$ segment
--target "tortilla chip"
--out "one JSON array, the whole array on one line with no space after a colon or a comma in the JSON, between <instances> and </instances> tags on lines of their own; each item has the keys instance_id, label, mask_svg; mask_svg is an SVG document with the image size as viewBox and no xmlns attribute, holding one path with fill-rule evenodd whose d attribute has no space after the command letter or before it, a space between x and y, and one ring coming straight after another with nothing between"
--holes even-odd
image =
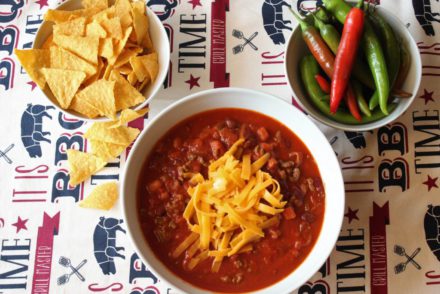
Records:
<instances>
[{"instance_id":1,"label":"tortilla chip","mask_svg":"<svg viewBox=\"0 0 440 294\"><path fill-rule=\"evenodd\" d=\"M158 57L156 52L150 54L141 56L138 57L143 66L148 72L150 79L152 82L156 79L158 72L159 67L158 62Z\"/></svg>"},{"instance_id":2,"label":"tortilla chip","mask_svg":"<svg viewBox=\"0 0 440 294\"><path fill-rule=\"evenodd\" d=\"M50 49L51 46L54 45L53 40L53 34L51 34L45 41L41 47L41 49Z\"/></svg>"},{"instance_id":3,"label":"tortilla chip","mask_svg":"<svg viewBox=\"0 0 440 294\"><path fill-rule=\"evenodd\" d=\"M113 57L114 53L114 47L112 38L102 38L100 39L99 50L99 56L105 57L107 60Z\"/></svg>"},{"instance_id":4,"label":"tortilla chip","mask_svg":"<svg viewBox=\"0 0 440 294\"><path fill-rule=\"evenodd\" d=\"M105 38L107 37L107 33L106 31L99 23L95 22L90 22L92 23L87 24L86 29L86 36L94 37Z\"/></svg>"},{"instance_id":5,"label":"tortilla chip","mask_svg":"<svg viewBox=\"0 0 440 294\"><path fill-rule=\"evenodd\" d=\"M124 49L119 56L117 60L114 65L115 68L119 67L127 63L131 57L135 56L141 52L142 52L142 49L138 47L136 47L132 50L128 49Z\"/></svg>"},{"instance_id":6,"label":"tortilla chip","mask_svg":"<svg viewBox=\"0 0 440 294\"><path fill-rule=\"evenodd\" d=\"M144 38L148 31L149 26L148 19L146 15L146 11L145 2L143 1L132 2L132 7L133 25L137 40L137 44L141 45Z\"/></svg>"},{"instance_id":7,"label":"tortilla chip","mask_svg":"<svg viewBox=\"0 0 440 294\"><path fill-rule=\"evenodd\" d=\"M84 17L79 17L72 20L56 24L53 27L53 34L56 35L79 36L83 36L85 31L85 26L86 18Z\"/></svg>"},{"instance_id":8,"label":"tortilla chip","mask_svg":"<svg viewBox=\"0 0 440 294\"><path fill-rule=\"evenodd\" d=\"M115 18L107 19L103 20L100 24L106 31L109 37L110 36L111 37L119 40L120 39L123 37L122 29L119 17L113 17Z\"/></svg>"},{"instance_id":9,"label":"tortilla chip","mask_svg":"<svg viewBox=\"0 0 440 294\"><path fill-rule=\"evenodd\" d=\"M71 103L72 100L86 76L85 72L60 69L42 68L41 70L43 74L50 89L56 98L58 102L63 109L67 109Z\"/></svg>"},{"instance_id":10,"label":"tortilla chip","mask_svg":"<svg viewBox=\"0 0 440 294\"><path fill-rule=\"evenodd\" d=\"M132 31L132 27L128 27L124 32L124 35L122 40L120 40L115 44L114 49L114 56L113 54L112 58L108 59L109 64L114 64L118 58L119 54L121 53L124 48L129 36Z\"/></svg>"},{"instance_id":11,"label":"tortilla chip","mask_svg":"<svg viewBox=\"0 0 440 294\"><path fill-rule=\"evenodd\" d=\"M110 79L116 82L114 91L115 93L115 103L117 111L131 107L139 104L145 101L145 97L140 93L115 70L113 70L110 75Z\"/></svg>"},{"instance_id":12,"label":"tortilla chip","mask_svg":"<svg viewBox=\"0 0 440 294\"><path fill-rule=\"evenodd\" d=\"M50 67L50 57L49 50L45 49L41 49L23 50L15 49L14 52L21 64L28 74L31 79L43 90L46 82L45 76L41 73L40 69L44 67Z\"/></svg>"},{"instance_id":13,"label":"tortilla chip","mask_svg":"<svg viewBox=\"0 0 440 294\"><path fill-rule=\"evenodd\" d=\"M91 105L85 101L82 101L75 96L72 101L69 107L70 110L73 110L83 115L88 118L95 118L99 116L100 114L98 110L96 109Z\"/></svg>"},{"instance_id":14,"label":"tortilla chip","mask_svg":"<svg viewBox=\"0 0 440 294\"><path fill-rule=\"evenodd\" d=\"M112 18L115 16L115 8L116 7L112 6L108 8L103 10L96 14L91 17L92 21L99 23L107 19Z\"/></svg>"},{"instance_id":15,"label":"tortilla chip","mask_svg":"<svg viewBox=\"0 0 440 294\"><path fill-rule=\"evenodd\" d=\"M114 81L109 81L102 79L91 84L76 94L76 99L80 102L84 101L86 102L98 111L100 115L103 115L111 119L115 119L115 114L116 110L115 105L114 89L115 83Z\"/></svg>"},{"instance_id":16,"label":"tortilla chip","mask_svg":"<svg viewBox=\"0 0 440 294\"><path fill-rule=\"evenodd\" d=\"M85 139L100 141L108 143L127 146L133 142L136 138L140 132L139 129L123 126L111 129L108 127L113 126L114 122L98 122L100 123L95 123L88 129L84 135Z\"/></svg>"},{"instance_id":17,"label":"tortilla chip","mask_svg":"<svg viewBox=\"0 0 440 294\"><path fill-rule=\"evenodd\" d=\"M142 42L142 46L145 48L145 53L151 53L155 51L152 43L151 38L148 32L147 33L144 38Z\"/></svg>"},{"instance_id":18,"label":"tortilla chip","mask_svg":"<svg viewBox=\"0 0 440 294\"><path fill-rule=\"evenodd\" d=\"M105 64L102 58L100 57L98 57L98 64L96 73L94 75L87 79L85 81L83 84L85 86L87 86L91 84L99 79L102 73L105 66Z\"/></svg>"},{"instance_id":19,"label":"tortilla chip","mask_svg":"<svg viewBox=\"0 0 440 294\"><path fill-rule=\"evenodd\" d=\"M70 180L69 183L71 186L75 186L89 178L92 175L103 168L106 164L106 161L94 155L76 150L70 148L67 152L68 159Z\"/></svg>"},{"instance_id":20,"label":"tortilla chip","mask_svg":"<svg viewBox=\"0 0 440 294\"><path fill-rule=\"evenodd\" d=\"M100 141L94 140L87 140L90 142L92 149L92 153L97 156L107 161L109 161L115 158L121 154L129 145L123 145L108 143Z\"/></svg>"},{"instance_id":21,"label":"tortilla chip","mask_svg":"<svg viewBox=\"0 0 440 294\"><path fill-rule=\"evenodd\" d=\"M54 43L65 49L70 51L74 53L88 62L96 65L97 61L99 45L99 37L89 37L91 36L84 37L74 36L54 35Z\"/></svg>"},{"instance_id":22,"label":"tortilla chip","mask_svg":"<svg viewBox=\"0 0 440 294\"><path fill-rule=\"evenodd\" d=\"M44 21L51 21L56 23L60 23L64 22L69 21L82 16L86 18L96 14L97 13L103 9L100 8L96 6L88 9L81 9L69 11L60 10L56 10L50 9L45 13L44 17Z\"/></svg>"},{"instance_id":23,"label":"tortilla chip","mask_svg":"<svg viewBox=\"0 0 440 294\"><path fill-rule=\"evenodd\" d=\"M129 27L132 23L131 10L131 5L129 1L130 0L117 0L114 7L115 7L115 15L119 17L120 18L122 27L125 28Z\"/></svg>"},{"instance_id":24,"label":"tortilla chip","mask_svg":"<svg viewBox=\"0 0 440 294\"><path fill-rule=\"evenodd\" d=\"M108 0L82 0L81 3L83 8L88 9L95 7L102 9L104 9L108 8Z\"/></svg>"},{"instance_id":25,"label":"tortilla chip","mask_svg":"<svg viewBox=\"0 0 440 294\"><path fill-rule=\"evenodd\" d=\"M117 182L112 182L106 183L96 186L93 190L89 196L80 202L79 201L79 206L83 208L92 208L106 210L110 210L115 204L118 198L118 187Z\"/></svg>"},{"instance_id":26,"label":"tortilla chip","mask_svg":"<svg viewBox=\"0 0 440 294\"><path fill-rule=\"evenodd\" d=\"M112 125L108 128L114 128L119 127L128 123L140 117L143 117L149 110L148 108L144 108L136 111L129 108L127 108L122 111L120 116L118 120Z\"/></svg>"},{"instance_id":27,"label":"tortilla chip","mask_svg":"<svg viewBox=\"0 0 440 294\"><path fill-rule=\"evenodd\" d=\"M141 60L140 56L133 56L135 57L131 57L129 61L134 73L136 76L136 80L141 82L145 80L149 75L148 71L144 66L142 61ZM129 79L129 81L133 86L133 84Z\"/></svg>"},{"instance_id":28,"label":"tortilla chip","mask_svg":"<svg viewBox=\"0 0 440 294\"><path fill-rule=\"evenodd\" d=\"M143 89L151 82L149 81L151 80L147 79L145 80L140 84L136 87L137 90L142 93Z\"/></svg>"},{"instance_id":29,"label":"tortilla chip","mask_svg":"<svg viewBox=\"0 0 440 294\"><path fill-rule=\"evenodd\" d=\"M130 64L128 63L124 64L124 65L117 68L117 71L119 71L119 73L126 75L130 74L133 70Z\"/></svg>"},{"instance_id":30,"label":"tortilla chip","mask_svg":"<svg viewBox=\"0 0 440 294\"><path fill-rule=\"evenodd\" d=\"M81 71L85 72L88 78L94 75L97 71L97 67L93 65L78 57L72 53L60 47L52 46L50 49L50 67L53 68ZM48 65L43 67L49 67Z\"/></svg>"}]
</instances>

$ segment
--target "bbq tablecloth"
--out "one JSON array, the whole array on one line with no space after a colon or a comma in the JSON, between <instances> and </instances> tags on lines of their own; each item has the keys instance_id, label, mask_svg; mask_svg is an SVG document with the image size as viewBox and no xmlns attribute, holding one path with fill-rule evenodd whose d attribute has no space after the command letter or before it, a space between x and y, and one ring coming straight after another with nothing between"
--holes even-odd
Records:
<instances>
[{"instance_id":1,"label":"bbq tablecloth","mask_svg":"<svg viewBox=\"0 0 440 294\"><path fill-rule=\"evenodd\" d=\"M0 0L0 293L178 293L160 280L141 262L128 239L119 203L110 212L79 208L77 202L84 198L95 185L111 180L118 180L127 157L126 152L96 176L74 189L68 187L66 149L73 147L87 150L87 141L81 136L90 124L69 117L52 108L41 92L23 70L12 52L14 48L30 48L45 11L61 3L53 0ZM423 78L417 97L409 110L395 122L378 130L361 133L341 132L316 123L325 134L337 154L343 173L347 199L343 226L336 246L326 263L297 293L440 293L440 78L440 2L431 0L382 0L380 5L390 10L406 24L418 44L423 62ZM291 4L294 9L307 10L315 5L315 1L286 2L282 0L148 0L147 4L163 21L171 42L171 61L169 74L162 88L151 103L149 116L131 124L142 129L155 115L171 103L188 94L216 87L243 87L265 91L292 102L292 96L285 79L283 67L285 44L295 24L285 5ZM34 135L39 138L32 148L24 138ZM104 258L98 253L106 250L110 253Z\"/></svg>"}]
</instances>

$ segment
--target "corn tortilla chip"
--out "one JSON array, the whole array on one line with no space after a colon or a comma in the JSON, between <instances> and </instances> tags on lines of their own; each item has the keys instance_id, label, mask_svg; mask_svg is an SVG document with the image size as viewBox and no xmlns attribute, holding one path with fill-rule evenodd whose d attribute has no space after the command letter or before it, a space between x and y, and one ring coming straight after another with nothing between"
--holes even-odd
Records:
<instances>
[{"instance_id":1,"label":"corn tortilla chip","mask_svg":"<svg viewBox=\"0 0 440 294\"><path fill-rule=\"evenodd\" d=\"M120 74L128 75L129 74L133 71L131 65L126 63L125 65L124 63L124 65L117 68L117 72L118 70Z\"/></svg>"},{"instance_id":2,"label":"corn tortilla chip","mask_svg":"<svg viewBox=\"0 0 440 294\"><path fill-rule=\"evenodd\" d=\"M20 50L16 49L15 48L14 52L21 64L28 74L31 79L42 89L44 88L46 81L44 76L41 72L40 69L44 67L50 67L50 57L49 50L45 49Z\"/></svg>"},{"instance_id":3,"label":"corn tortilla chip","mask_svg":"<svg viewBox=\"0 0 440 294\"><path fill-rule=\"evenodd\" d=\"M85 72L88 78L94 75L97 71L97 67L93 65L78 57L72 53L60 47L52 46L50 49L50 68L67 69L72 70L81 71ZM49 67L48 65L44 67Z\"/></svg>"},{"instance_id":4,"label":"corn tortilla chip","mask_svg":"<svg viewBox=\"0 0 440 294\"><path fill-rule=\"evenodd\" d=\"M113 70L110 75L110 79L116 82L114 91L115 93L115 105L117 110L125 109L142 103L146 98L140 93L115 70Z\"/></svg>"},{"instance_id":5,"label":"corn tortilla chip","mask_svg":"<svg viewBox=\"0 0 440 294\"><path fill-rule=\"evenodd\" d=\"M136 111L129 108L127 108L122 111L120 116L118 120L112 125L108 128L114 128L119 127L128 123L129 122L134 120L145 115L149 110L148 108L144 108Z\"/></svg>"},{"instance_id":6,"label":"corn tortilla chip","mask_svg":"<svg viewBox=\"0 0 440 294\"><path fill-rule=\"evenodd\" d=\"M89 118L95 118L99 116L100 114L98 110L96 109L91 105L85 101L82 101L75 96L72 101L69 107L69 109L73 110Z\"/></svg>"},{"instance_id":7,"label":"corn tortilla chip","mask_svg":"<svg viewBox=\"0 0 440 294\"><path fill-rule=\"evenodd\" d=\"M84 81L83 85L86 86L90 85L91 84L97 80L101 78L100 77L102 73L105 66L105 64L102 58L100 57L98 57L98 64L96 73L92 76L86 80Z\"/></svg>"},{"instance_id":8,"label":"corn tortilla chip","mask_svg":"<svg viewBox=\"0 0 440 294\"><path fill-rule=\"evenodd\" d=\"M95 140L104 142L109 143L128 146L130 144L134 141L140 132L138 129L124 126L119 127L111 129L109 127L115 122L98 122L100 123L95 123L88 129L84 135L85 138L89 140Z\"/></svg>"},{"instance_id":9,"label":"corn tortilla chip","mask_svg":"<svg viewBox=\"0 0 440 294\"><path fill-rule=\"evenodd\" d=\"M53 27L53 35L58 35L77 36L83 36L85 32L85 26L86 18L84 17L79 17L72 20L56 24Z\"/></svg>"},{"instance_id":10,"label":"corn tortilla chip","mask_svg":"<svg viewBox=\"0 0 440 294\"><path fill-rule=\"evenodd\" d=\"M70 180L69 183L71 186L75 186L89 178L92 175L101 169L106 165L106 162L102 159L94 155L76 150L70 149L67 152L68 159Z\"/></svg>"},{"instance_id":11,"label":"corn tortilla chip","mask_svg":"<svg viewBox=\"0 0 440 294\"><path fill-rule=\"evenodd\" d=\"M112 6L108 8L103 10L96 14L91 17L92 21L99 23L106 19L113 18L115 15L115 8L116 7Z\"/></svg>"},{"instance_id":12,"label":"corn tortilla chip","mask_svg":"<svg viewBox=\"0 0 440 294\"><path fill-rule=\"evenodd\" d=\"M92 208L106 210L110 210L115 204L118 198L118 187L117 182L111 182L109 183L105 183L98 186L94 188L90 195L79 203L79 206L83 208Z\"/></svg>"},{"instance_id":13,"label":"corn tortilla chip","mask_svg":"<svg viewBox=\"0 0 440 294\"><path fill-rule=\"evenodd\" d=\"M104 9L108 8L108 0L82 0L81 3L83 8L88 9L95 7L102 9Z\"/></svg>"},{"instance_id":14,"label":"corn tortilla chip","mask_svg":"<svg viewBox=\"0 0 440 294\"><path fill-rule=\"evenodd\" d=\"M118 58L119 54L121 53L125 46L129 36L132 31L132 27L128 27L124 32L124 34L123 39L119 40L114 47L114 56L113 54L112 58L108 59L109 64L114 64Z\"/></svg>"},{"instance_id":15,"label":"corn tortilla chip","mask_svg":"<svg viewBox=\"0 0 440 294\"><path fill-rule=\"evenodd\" d=\"M147 70L144 66L142 61L141 60L140 56L132 56L129 61L137 80L141 82L145 80L148 76L149 78L149 74Z\"/></svg>"},{"instance_id":16,"label":"corn tortilla chip","mask_svg":"<svg viewBox=\"0 0 440 294\"><path fill-rule=\"evenodd\" d=\"M95 140L87 140L90 142L92 149L92 153L97 156L107 161L109 161L115 158L121 154L129 145L122 145L109 143Z\"/></svg>"},{"instance_id":17,"label":"corn tortilla chip","mask_svg":"<svg viewBox=\"0 0 440 294\"><path fill-rule=\"evenodd\" d=\"M135 56L142 51L142 49L138 47L136 48L131 49L133 50L128 49L124 49L119 56L117 60L114 65L115 68L119 67L127 63L131 57Z\"/></svg>"},{"instance_id":18,"label":"corn tortilla chip","mask_svg":"<svg viewBox=\"0 0 440 294\"><path fill-rule=\"evenodd\" d=\"M79 102L85 101L86 102L98 111L100 115L103 115L111 119L115 119L115 112L116 114L114 91L115 82L102 79L91 84L76 94L76 98L77 98Z\"/></svg>"},{"instance_id":19,"label":"corn tortilla chip","mask_svg":"<svg viewBox=\"0 0 440 294\"><path fill-rule=\"evenodd\" d=\"M113 57L114 53L114 47L112 38L102 38L100 39L99 50L99 56L105 57L107 60Z\"/></svg>"},{"instance_id":20,"label":"corn tortilla chip","mask_svg":"<svg viewBox=\"0 0 440 294\"><path fill-rule=\"evenodd\" d=\"M131 10L131 5L129 1L130 0L116 0L115 5L115 15L119 17L120 18L122 27L125 28L129 27L132 23Z\"/></svg>"},{"instance_id":21,"label":"corn tortilla chip","mask_svg":"<svg viewBox=\"0 0 440 294\"><path fill-rule=\"evenodd\" d=\"M148 31L149 26L148 19L146 15L146 11L145 2L143 1L132 2L132 7L133 25L136 36L137 44L141 45L144 38Z\"/></svg>"},{"instance_id":22,"label":"corn tortilla chip","mask_svg":"<svg viewBox=\"0 0 440 294\"><path fill-rule=\"evenodd\" d=\"M54 35L54 43L63 48L74 53L85 60L92 64L97 64L98 51L99 47L99 38L94 36L90 37L91 36L84 37L74 36Z\"/></svg>"},{"instance_id":23,"label":"corn tortilla chip","mask_svg":"<svg viewBox=\"0 0 440 294\"><path fill-rule=\"evenodd\" d=\"M51 21L57 23L59 23L69 21L82 16L86 18L96 14L97 13L102 10L101 8L97 7L91 7L93 8L85 9L81 9L69 11L49 9L44 16L44 20L47 21Z\"/></svg>"},{"instance_id":24,"label":"corn tortilla chip","mask_svg":"<svg viewBox=\"0 0 440 294\"><path fill-rule=\"evenodd\" d=\"M53 34L51 34L45 41L41 47L41 49L50 49L50 48L53 44Z\"/></svg>"},{"instance_id":25,"label":"corn tortilla chip","mask_svg":"<svg viewBox=\"0 0 440 294\"><path fill-rule=\"evenodd\" d=\"M107 37L107 33L106 31L99 23L95 22L90 22L92 23L87 24L86 29L86 36L92 36L101 38L105 38Z\"/></svg>"},{"instance_id":26,"label":"corn tortilla chip","mask_svg":"<svg viewBox=\"0 0 440 294\"><path fill-rule=\"evenodd\" d=\"M122 29L119 17L113 17L115 18L107 19L106 19L100 22L101 25L106 31L109 37L110 36L111 37L119 40L120 39L123 37Z\"/></svg>"},{"instance_id":27,"label":"corn tortilla chip","mask_svg":"<svg viewBox=\"0 0 440 294\"><path fill-rule=\"evenodd\" d=\"M148 72L151 81L154 81L157 76L158 72L158 61L157 52L156 54L155 52L150 54L141 56L138 57L143 66Z\"/></svg>"},{"instance_id":28,"label":"corn tortilla chip","mask_svg":"<svg viewBox=\"0 0 440 294\"><path fill-rule=\"evenodd\" d=\"M41 70L43 74L50 89L56 98L58 102L63 109L67 109L71 103L72 100L84 79L86 78L85 72L60 69L42 68Z\"/></svg>"}]
</instances>

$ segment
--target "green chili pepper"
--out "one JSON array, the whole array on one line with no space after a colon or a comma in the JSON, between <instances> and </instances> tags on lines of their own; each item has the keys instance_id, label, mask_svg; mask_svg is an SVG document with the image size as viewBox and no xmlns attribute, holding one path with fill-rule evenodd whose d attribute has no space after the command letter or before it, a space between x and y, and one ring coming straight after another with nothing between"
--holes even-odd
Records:
<instances>
[{"instance_id":1,"label":"green chili pepper","mask_svg":"<svg viewBox=\"0 0 440 294\"><path fill-rule=\"evenodd\" d=\"M376 14L370 14L369 17L382 43L387 61L387 68L389 75L389 80L391 88L393 88L399 71L401 60L401 49L399 43L395 34L391 27L379 14L375 13ZM369 103L370 109L374 109L377 105L379 101L379 95L374 93Z\"/></svg>"},{"instance_id":2,"label":"green chili pepper","mask_svg":"<svg viewBox=\"0 0 440 294\"><path fill-rule=\"evenodd\" d=\"M378 92L379 104L381 109L384 114L388 114L387 103L390 90L390 86L387 68L383 51L378 38L375 33L370 23L367 19L364 24L364 33L361 41L361 45L366 55L369 66L373 76L376 88ZM332 13L336 17L339 22L344 23L345 19L351 8L352 7L342 0L323 0L326 9Z\"/></svg>"},{"instance_id":3,"label":"green chili pepper","mask_svg":"<svg viewBox=\"0 0 440 294\"><path fill-rule=\"evenodd\" d=\"M353 80L352 83L355 94L358 104L359 107L362 113L369 117L371 116L371 112L366 101L362 92L362 87L358 81L357 80Z\"/></svg>"},{"instance_id":4,"label":"green chili pepper","mask_svg":"<svg viewBox=\"0 0 440 294\"><path fill-rule=\"evenodd\" d=\"M335 27L329 24L322 22L319 18L315 17L315 24L319 30L322 37L328 46L336 56L341 38L340 34ZM355 77L369 88L373 89L375 88L373 79L367 66L359 57L359 54L356 58L355 63L352 70L353 76Z\"/></svg>"},{"instance_id":5,"label":"green chili pepper","mask_svg":"<svg viewBox=\"0 0 440 294\"><path fill-rule=\"evenodd\" d=\"M329 98L325 94L320 88L315 79L315 75L319 73L319 67L317 62L312 55L305 55L300 62L300 72L303 84L311 102L322 114L335 121L346 124L354 124L352 125L361 124L350 114L339 110L334 114L330 114L330 108L327 102ZM362 123L367 123L376 121L386 116L379 110L373 112L370 117L363 117ZM397 104L393 103L389 105L389 110L392 111L397 107Z\"/></svg>"}]
</instances>

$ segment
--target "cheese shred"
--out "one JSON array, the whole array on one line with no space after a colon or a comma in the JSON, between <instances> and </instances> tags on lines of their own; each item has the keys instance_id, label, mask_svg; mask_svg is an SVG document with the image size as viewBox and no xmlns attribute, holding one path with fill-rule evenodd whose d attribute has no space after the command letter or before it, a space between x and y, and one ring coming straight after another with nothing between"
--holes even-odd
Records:
<instances>
[{"instance_id":1,"label":"cheese shred","mask_svg":"<svg viewBox=\"0 0 440 294\"><path fill-rule=\"evenodd\" d=\"M194 174L190 181L191 186L186 190L191 197L184 211L183 216L191 233L173 252L172 257L177 258L185 252L189 259L188 268L193 269L201 262L209 257L213 259L211 271L218 272L224 258L237 254L253 251L253 244L265 236L264 229L279 223L279 214L283 212L286 202L282 200L279 184L270 174L261 170L270 158L270 154L266 153L255 161L251 162L250 154L243 154L241 161L233 155L244 142L242 138L233 144L229 150L220 158L210 163L208 170L208 176L206 180L200 173Z\"/></svg>"}]
</instances>

